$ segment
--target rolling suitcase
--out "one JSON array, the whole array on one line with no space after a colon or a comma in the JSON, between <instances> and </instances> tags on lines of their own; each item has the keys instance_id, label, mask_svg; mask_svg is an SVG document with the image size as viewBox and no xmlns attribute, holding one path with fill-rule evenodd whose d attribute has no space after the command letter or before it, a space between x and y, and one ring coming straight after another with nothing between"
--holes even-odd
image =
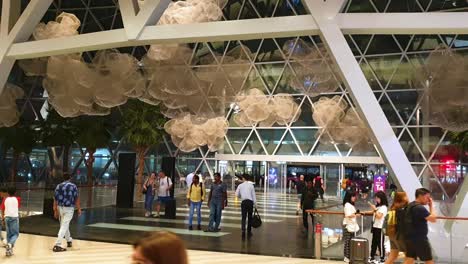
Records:
<instances>
[{"instance_id":1,"label":"rolling suitcase","mask_svg":"<svg viewBox=\"0 0 468 264\"><path fill-rule=\"evenodd\" d=\"M350 248L351 246L350 255L350 263L355 264L368 264L369 254L369 243L368 239L361 237L355 237L351 239ZM362 237L363 229L363 219L361 215L361 235Z\"/></svg>"},{"instance_id":2,"label":"rolling suitcase","mask_svg":"<svg viewBox=\"0 0 468 264\"><path fill-rule=\"evenodd\" d=\"M176 217L176 200L174 199L169 199L165 204L165 218L170 219L175 219Z\"/></svg>"}]
</instances>

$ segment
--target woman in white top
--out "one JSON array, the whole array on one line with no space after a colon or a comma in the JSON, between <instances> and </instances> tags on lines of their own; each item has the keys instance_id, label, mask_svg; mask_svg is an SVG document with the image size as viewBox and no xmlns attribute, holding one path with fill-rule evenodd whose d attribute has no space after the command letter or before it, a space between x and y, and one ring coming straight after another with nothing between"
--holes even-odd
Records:
<instances>
[{"instance_id":1,"label":"woman in white top","mask_svg":"<svg viewBox=\"0 0 468 264\"><path fill-rule=\"evenodd\" d=\"M354 205L357 199L357 192L346 192L343 202L344 210L343 229L344 251L344 261L348 263L350 262L350 246L351 240L354 236L357 231L359 231L359 226L358 226L356 217L359 215L359 211L355 207Z\"/></svg>"},{"instance_id":2,"label":"woman in white top","mask_svg":"<svg viewBox=\"0 0 468 264\"><path fill-rule=\"evenodd\" d=\"M370 263L385 263L385 248L384 244L385 240L382 231L384 221L388 211L388 201L385 193L381 191L376 193L374 197L376 206L369 202L372 209L373 216L372 237L372 241L370 258ZM377 248L379 249L380 261L375 259Z\"/></svg>"}]
</instances>

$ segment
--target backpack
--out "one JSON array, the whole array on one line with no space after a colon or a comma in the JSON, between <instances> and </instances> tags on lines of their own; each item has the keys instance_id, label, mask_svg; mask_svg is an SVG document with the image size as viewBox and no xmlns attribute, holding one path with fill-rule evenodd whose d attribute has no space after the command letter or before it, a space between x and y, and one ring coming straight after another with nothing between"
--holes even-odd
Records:
<instances>
[{"instance_id":1,"label":"backpack","mask_svg":"<svg viewBox=\"0 0 468 264\"><path fill-rule=\"evenodd\" d=\"M394 238L396 237L396 224L397 226L396 211L394 210L390 210L386 216L384 220L383 229L384 234L389 237Z\"/></svg>"},{"instance_id":2,"label":"backpack","mask_svg":"<svg viewBox=\"0 0 468 264\"><path fill-rule=\"evenodd\" d=\"M418 205L416 204L409 204L409 205L403 208L396 210L396 231L397 239L400 239L405 240L407 236L408 237L410 236L410 232L413 227L413 221L412 208L413 208Z\"/></svg>"}]
</instances>

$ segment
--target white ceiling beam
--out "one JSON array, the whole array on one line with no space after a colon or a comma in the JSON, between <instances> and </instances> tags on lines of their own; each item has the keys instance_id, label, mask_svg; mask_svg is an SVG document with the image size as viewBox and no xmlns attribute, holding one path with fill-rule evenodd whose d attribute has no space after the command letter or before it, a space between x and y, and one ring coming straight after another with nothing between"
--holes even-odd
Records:
<instances>
[{"instance_id":1,"label":"white ceiling beam","mask_svg":"<svg viewBox=\"0 0 468 264\"><path fill-rule=\"evenodd\" d=\"M434 12L430 13L357 13L337 14L336 21L338 25L345 34L468 34L468 12L451 12L449 13Z\"/></svg>"},{"instance_id":2,"label":"white ceiling beam","mask_svg":"<svg viewBox=\"0 0 468 264\"><path fill-rule=\"evenodd\" d=\"M11 57L7 57L7 53L9 52L10 48L13 43L26 41L30 37L36 26L40 21L51 4L53 0L31 0L7 36L0 38L0 94L2 92L15 61L15 59Z\"/></svg>"},{"instance_id":3,"label":"white ceiling beam","mask_svg":"<svg viewBox=\"0 0 468 264\"><path fill-rule=\"evenodd\" d=\"M136 40L143 30L145 26L156 25L162 15L167 8L171 0L145 0L144 7L138 13L138 6L136 6L134 0L119 0L120 13L121 13L124 24L125 31L129 40Z\"/></svg>"},{"instance_id":4,"label":"white ceiling beam","mask_svg":"<svg viewBox=\"0 0 468 264\"><path fill-rule=\"evenodd\" d=\"M160 43L183 43L255 39L281 37L289 37L303 35L314 35L318 34L318 28L316 27L312 17L306 15L304 16L290 16L274 18L269 18L229 21L210 22L206 23L183 25L171 25L149 26L145 27L138 40L128 40L125 30L121 29L91 33L57 39L52 39L19 43L13 45L9 53L10 58L22 59L40 57L95 50L131 46L139 46Z\"/></svg>"},{"instance_id":5,"label":"white ceiling beam","mask_svg":"<svg viewBox=\"0 0 468 264\"><path fill-rule=\"evenodd\" d=\"M3 0L2 3L1 17L0 28L0 39L5 38L9 35L8 34L18 19L20 15L21 11L21 1L15 0Z\"/></svg>"},{"instance_id":6,"label":"white ceiling beam","mask_svg":"<svg viewBox=\"0 0 468 264\"><path fill-rule=\"evenodd\" d=\"M370 131L381 156L384 160L390 171L395 177L401 187L409 196L414 198L414 194L416 189L422 186L391 126L376 98L360 66L346 40L337 22L336 14L329 13L326 11L339 10L344 4L346 0L329 0L325 2L313 0L303 0L304 5L310 12L316 23L319 27L321 38L326 47L337 66L337 68L347 88L360 115ZM372 24L369 20L369 26Z\"/></svg>"},{"instance_id":7,"label":"white ceiling beam","mask_svg":"<svg viewBox=\"0 0 468 264\"><path fill-rule=\"evenodd\" d=\"M345 157L335 156L305 156L283 155L260 155L238 154L225 154L215 153L215 160L223 160L228 161L232 160L239 161L259 161L282 162L302 162L322 164L339 164L343 163L350 164L384 164L383 158L376 156L349 156Z\"/></svg>"}]
</instances>

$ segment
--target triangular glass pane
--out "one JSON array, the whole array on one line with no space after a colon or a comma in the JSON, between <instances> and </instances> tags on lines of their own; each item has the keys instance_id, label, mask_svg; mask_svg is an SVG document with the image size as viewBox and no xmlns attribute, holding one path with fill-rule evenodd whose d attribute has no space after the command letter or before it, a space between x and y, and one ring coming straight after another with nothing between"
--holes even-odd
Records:
<instances>
[{"instance_id":1,"label":"triangular glass pane","mask_svg":"<svg viewBox=\"0 0 468 264\"><path fill-rule=\"evenodd\" d=\"M425 165L423 164L412 164L412 166L415 172L416 176L420 177L419 176L420 174L425 167Z\"/></svg>"},{"instance_id":2,"label":"triangular glass pane","mask_svg":"<svg viewBox=\"0 0 468 264\"><path fill-rule=\"evenodd\" d=\"M285 61L284 54L282 50L282 46L281 48L278 43L275 39L264 39L258 51L258 55L256 59L256 62L276 62Z\"/></svg>"},{"instance_id":3,"label":"triangular glass pane","mask_svg":"<svg viewBox=\"0 0 468 264\"><path fill-rule=\"evenodd\" d=\"M415 72L415 71L412 64L408 62L407 58L403 58L400 64L399 59L396 59L397 67L397 68L387 86L387 90L397 89L399 90L404 89L408 89L412 88L411 83L414 79L414 77L411 73Z\"/></svg>"},{"instance_id":4,"label":"triangular glass pane","mask_svg":"<svg viewBox=\"0 0 468 264\"><path fill-rule=\"evenodd\" d=\"M235 153L239 153L246 140L251 132L251 129L229 129L227 133L227 136Z\"/></svg>"},{"instance_id":5,"label":"triangular glass pane","mask_svg":"<svg viewBox=\"0 0 468 264\"><path fill-rule=\"evenodd\" d=\"M401 121L398 115L395 111L389 100L385 94L384 93L379 103L388 120L391 125L402 125Z\"/></svg>"},{"instance_id":6,"label":"triangular glass pane","mask_svg":"<svg viewBox=\"0 0 468 264\"><path fill-rule=\"evenodd\" d=\"M304 155L308 155L313 145L315 144L316 140L315 136L318 130L319 129L290 129L293 134L299 146L304 154Z\"/></svg>"},{"instance_id":7,"label":"triangular glass pane","mask_svg":"<svg viewBox=\"0 0 468 264\"><path fill-rule=\"evenodd\" d=\"M419 5L420 4L423 9L423 10L427 10L429 8L429 4L433 2L433 0L418 0Z\"/></svg>"},{"instance_id":8,"label":"triangular glass pane","mask_svg":"<svg viewBox=\"0 0 468 264\"><path fill-rule=\"evenodd\" d=\"M258 135L259 133L260 138L268 153L268 154L272 155L278 144L279 144L282 137L284 135L285 129L257 129Z\"/></svg>"},{"instance_id":9,"label":"triangular glass pane","mask_svg":"<svg viewBox=\"0 0 468 264\"><path fill-rule=\"evenodd\" d=\"M200 159L191 159L177 158L176 161L176 168L178 172L184 174L182 175L187 175L200 169L201 163L204 161Z\"/></svg>"},{"instance_id":10,"label":"triangular glass pane","mask_svg":"<svg viewBox=\"0 0 468 264\"><path fill-rule=\"evenodd\" d=\"M402 49L406 50L407 47L412 37L411 35L394 35L394 39L395 37L398 43L401 47Z\"/></svg>"},{"instance_id":11,"label":"triangular glass pane","mask_svg":"<svg viewBox=\"0 0 468 264\"><path fill-rule=\"evenodd\" d=\"M354 42L359 50L360 50L363 55L366 50L372 37L371 35L349 35L350 39L354 40Z\"/></svg>"},{"instance_id":12,"label":"triangular glass pane","mask_svg":"<svg viewBox=\"0 0 468 264\"><path fill-rule=\"evenodd\" d=\"M312 153L312 156L339 156L339 154L333 144L327 144L320 142L318 142Z\"/></svg>"},{"instance_id":13,"label":"triangular glass pane","mask_svg":"<svg viewBox=\"0 0 468 264\"><path fill-rule=\"evenodd\" d=\"M433 50L439 46L444 43L443 42L438 35L415 35L408 47L408 52L419 51L428 51Z\"/></svg>"},{"instance_id":14,"label":"triangular glass pane","mask_svg":"<svg viewBox=\"0 0 468 264\"><path fill-rule=\"evenodd\" d=\"M354 55L356 56L360 56L362 54L360 54L358 49L354 43L352 39L352 36L350 35L345 35L345 38Z\"/></svg>"},{"instance_id":15,"label":"triangular glass pane","mask_svg":"<svg viewBox=\"0 0 468 264\"><path fill-rule=\"evenodd\" d=\"M400 144L408 158L410 162L423 162L425 161L417 146L409 134L408 131L405 130L401 136L399 140Z\"/></svg>"},{"instance_id":16,"label":"triangular glass pane","mask_svg":"<svg viewBox=\"0 0 468 264\"><path fill-rule=\"evenodd\" d=\"M312 118L313 110L312 106L310 102L307 97L304 97L299 118L296 122L292 123L291 127L304 127L317 126L313 120Z\"/></svg>"},{"instance_id":17,"label":"triangular glass pane","mask_svg":"<svg viewBox=\"0 0 468 264\"><path fill-rule=\"evenodd\" d=\"M254 88L256 88L260 90L265 94L267 95L270 94L270 91L268 90L264 81L255 67L252 67L244 85L244 90Z\"/></svg>"},{"instance_id":18,"label":"triangular glass pane","mask_svg":"<svg viewBox=\"0 0 468 264\"><path fill-rule=\"evenodd\" d=\"M381 85L385 88L391 79L395 78L394 73L396 71L401 59L401 55L390 55L392 56L376 57L367 58L367 61L370 66L378 79ZM408 71L407 74L408 76Z\"/></svg>"},{"instance_id":19,"label":"triangular glass pane","mask_svg":"<svg viewBox=\"0 0 468 264\"><path fill-rule=\"evenodd\" d=\"M255 67L257 68L258 72L263 79L265 83L270 91L273 91L278 81L282 76L283 70L286 64L282 63L274 63L272 64L256 64Z\"/></svg>"},{"instance_id":20,"label":"triangular glass pane","mask_svg":"<svg viewBox=\"0 0 468 264\"><path fill-rule=\"evenodd\" d=\"M256 12L260 14L260 17L264 18L271 17L276 7L277 3L277 1L249 1L247 2L251 2Z\"/></svg>"},{"instance_id":21,"label":"triangular glass pane","mask_svg":"<svg viewBox=\"0 0 468 264\"><path fill-rule=\"evenodd\" d=\"M179 151L179 157L190 158L202 158L202 155L199 149L197 147L197 149L191 152L186 153L186 152Z\"/></svg>"},{"instance_id":22,"label":"triangular glass pane","mask_svg":"<svg viewBox=\"0 0 468 264\"><path fill-rule=\"evenodd\" d=\"M409 2L405 1L394 0L390 2L390 3L387 10L388 13L393 12L422 12L421 8L413 1Z\"/></svg>"},{"instance_id":23,"label":"triangular glass pane","mask_svg":"<svg viewBox=\"0 0 468 264\"><path fill-rule=\"evenodd\" d=\"M407 129L413 136L414 139L420 148L424 155L427 160L433 154L439 143L444 134L444 130L440 128L434 127L420 127L422 128L415 127L411 127Z\"/></svg>"},{"instance_id":24,"label":"triangular glass pane","mask_svg":"<svg viewBox=\"0 0 468 264\"><path fill-rule=\"evenodd\" d=\"M435 200L445 200L451 198L446 196L447 195L438 177L435 176L434 172L435 172L442 177L446 175L446 165L433 165L431 166L427 166L422 173L419 179L423 187L431 191L431 197Z\"/></svg>"},{"instance_id":25,"label":"triangular glass pane","mask_svg":"<svg viewBox=\"0 0 468 264\"><path fill-rule=\"evenodd\" d=\"M351 4L350 2L349 6L347 10L347 13L374 13L377 11L374 7L369 0L350 0Z\"/></svg>"},{"instance_id":26,"label":"triangular glass pane","mask_svg":"<svg viewBox=\"0 0 468 264\"><path fill-rule=\"evenodd\" d=\"M400 53L402 52L391 35L374 35L368 48L365 55L381 54L394 53Z\"/></svg>"},{"instance_id":27,"label":"triangular glass pane","mask_svg":"<svg viewBox=\"0 0 468 264\"><path fill-rule=\"evenodd\" d=\"M341 155L345 157L349 155L348 154L351 148L349 145L345 144L338 144L336 145L337 147L340 151Z\"/></svg>"},{"instance_id":28,"label":"triangular glass pane","mask_svg":"<svg viewBox=\"0 0 468 264\"><path fill-rule=\"evenodd\" d=\"M378 79L373 71L371 66L369 66L369 65L365 59L364 59L360 62L360 66L372 90L377 91L381 91L384 84L380 84L378 80Z\"/></svg>"},{"instance_id":29,"label":"triangular glass pane","mask_svg":"<svg viewBox=\"0 0 468 264\"><path fill-rule=\"evenodd\" d=\"M452 48L464 48L468 47L468 35L457 35L457 36L453 43Z\"/></svg>"},{"instance_id":30,"label":"triangular glass pane","mask_svg":"<svg viewBox=\"0 0 468 264\"><path fill-rule=\"evenodd\" d=\"M385 12L388 5L392 0L371 0L375 7L376 6L378 10L378 12L383 13Z\"/></svg>"},{"instance_id":31,"label":"triangular glass pane","mask_svg":"<svg viewBox=\"0 0 468 264\"><path fill-rule=\"evenodd\" d=\"M292 1L286 0L278 0L276 6L275 10L273 12L273 17L289 16L293 16L296 14L301 14L300 12L304 10L305 13L305 11L301 1L297 0L290 0ZM274 2L276 1L272 1L270 2Z\"/></svg>"},{"instance_id":32,"label":"triangular glass pane","mask_svg":"<svg viewBox=\"0 0 468 264\"><path fill-rule=\"evenodd\" d=\"M281 79L278 84L275 90L274 89L274 94L281 93L296 94L300 94L304 91L297 90L292 87L291 83L296 79L296 75L293 71L292 67L298 63L294 62L291 62L288 64L286 64L283 72L281 76Z\"/></svg>"},{"instance_id":33,"label":"triangular glass pane","mask_svg":"<svg viewBox=\"0 0 468 264\"><path fill-rule=\"evenodd\" d=\"M259 13L258 15L255 9L254 9L250 3L250 1L244 1L243 7L241 11L241 13L239 19L251 19L260 18Z\"/></svg>"},{"instance_id":34,"label":"triangular glass pane","mask_svg":"<svg viewBox=\"0 0 468 264\"><path fill-rule=\"evenodd\" d=\"M218 153L223 154L235 154L237 153L233 153L230 147L230 142L229 140L225 138L224 142L223 147L222 149L218 150Z\"/></svg>"},{"instance_id":35,"label":"triangular glass pane","mask_svg":"<svg viewBox=\"0 0 468 264\"><path fill-rule=\"evenodd\" d=\"M243 1L227 1L227 3L223 10L224 16L225 16L227 20L235 20L239 19L240 13L242 10L243 2L245 2L245 0Z\"/></svg>"},{"instance_id":36,"label":"triangular glass pane","mask_svg":"<svg viewBox=\"0 0 468 264\"><path fill-rule=\"evenodd\" d=\"M370 144L369 145L362 147L357 148L359 149L353 149L351 153L350 152L350 156L379 156L379 155L374 146L375 145Z\"/></svg>"},{"instance_id":37,"label":"triangular glass pane","mask_svg":"<svg viewBox=\"0 0 468 264\"><path fill-rule=\"evenodd\" d=\"M259 139L258 139L257 135L254 130L254 132L250 135L252 136L249 138L247 143L241 154L248 154L259 155L263 155L266 153L265 152L261 144Z\"/></svg>"},{"instance_id":38,"label":"triangular glass pane","mask_svg":"<svg viewBox=\"0 0 468 264\"><path fill-rule=\"evenodd\" d=\"M279 148L275 154L278 155L301 155L301 153L296 144L293 137L291 135L289 130L281 143L281 144Z\"/></svg>"},{"instance_id":39,"label":"triangular glass pane","mask_svg":"<svg viewBox=\"0 0 468 264\"><path fill-rule=\"evenodd\" d=\"M218 66L221 60L223 53L214 54L211 50L211 48L205 43L197 43L194 48L193 51L193 56L192 56L190 64L195 65L203 65Z\"/></svg>"},{"instance_id":40,"label":"triangular glass pane","mask_svg":"<svg viewBox=\"0 0 468 264\"><path fill-rule=\"evenodd\" d=\"M418 101L418 95L416 91L406 91L402 92L387 92L388 96L395 106L404 123L406 124L413 113Z\"/></svg>"},{"instance_id":41,"label":"triangular glass pane","mask_svg":"<svg viewBox=\"0 0 468 264\"><path fill-rule=\"evenodd\" d=\"M208 166L212 173L216 172L218 171L216 167L216 161L214 160L207 160L205 161L207 166ZM208 179L207 177L206 179Z\"/></svg>"}]
</instances>

